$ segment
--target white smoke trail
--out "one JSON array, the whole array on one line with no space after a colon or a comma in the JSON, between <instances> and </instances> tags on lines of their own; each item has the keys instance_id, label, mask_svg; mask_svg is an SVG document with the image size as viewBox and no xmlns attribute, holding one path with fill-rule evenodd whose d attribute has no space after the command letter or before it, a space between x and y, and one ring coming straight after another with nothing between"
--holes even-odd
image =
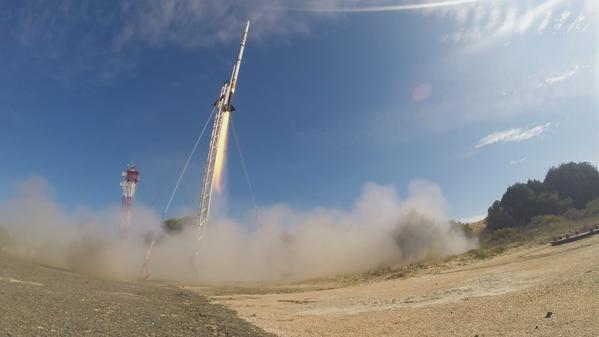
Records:
<instances>
[{"instance_id":1,"label":"white smoke trail","mask_svg":"<svg viewBox=\"0 0 599 337\"><path fill-rule=\"evenodd\" d=\"M288 9L288 10L323 13L357 13L380 12L390 12L405 11L422 10L462 5L480 2L484 0L449 0L443 1L409 4L375 6L353 7L332 7L328 8L324 7L302 8L298 8Z\"/></svg>"}]
</instances>

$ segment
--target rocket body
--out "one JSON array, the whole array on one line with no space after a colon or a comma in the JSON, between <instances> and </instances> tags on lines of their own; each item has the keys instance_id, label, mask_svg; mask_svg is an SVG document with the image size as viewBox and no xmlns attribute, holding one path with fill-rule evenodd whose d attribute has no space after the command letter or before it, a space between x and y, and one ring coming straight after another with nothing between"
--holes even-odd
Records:
<instances>
[{"instance_id":1,"label":"rocket body","mask_svg":"<svg viewBox=\"0 0 599 337\"><path fill-rule=\"evenodd\" d=\"M132 209L136 190L137 184L139 180L139 172L135 165L129 165L126 171L122 172L122 180L120 184L122 189L121 217L120 232L123 237L127 236L130 228L131 216Z\"/></svg>"}]
</instances>

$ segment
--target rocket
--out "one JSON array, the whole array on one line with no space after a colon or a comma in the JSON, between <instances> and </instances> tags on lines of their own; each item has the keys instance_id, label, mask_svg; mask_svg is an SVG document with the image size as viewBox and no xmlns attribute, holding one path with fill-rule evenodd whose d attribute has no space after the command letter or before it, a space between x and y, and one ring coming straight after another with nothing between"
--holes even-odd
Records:
<instances>
[{"instance_id":1,"label":"rocket","mask_svg":"<svg viewBox=\"0 0 599 337\"><path fill-rule=\"evenodd\" d=\"M121 237L127 237L130 226L131 219L131 215L136 189L140 174L135 165L129 164L126 171L122 172L122 180L120 184L122 188L121 225L120 229Z\"/></svg>"},{"instance_id":2,"label":"rocket","mask_svg":"<svg viewBox=\"0 0 599 337\"><path fill-rule=\"evenodd\" d=\"M228 111L231 112L236 110L232 104L234 94L236 89L239 72L245 48L250 25L250 21L247 21L244 32L242 38L238 55L232 71L231 77L229 82L225 83L221 91L221 95L217 101L212 105L218 106L219 102L223 104L224 111Z\"/></svg>"},{"instance_id":3,"label":"rocket","mask_svg":"<svg viewBox=\"0 0 599 337\"><path fill-rule=\"evenodd\" d=\"M217 191L219 186L218 182L222 172L222 168L223 158L225 154L226 140L230 113L236 109L233 106L233 100L236 88L241 64L247 40L250 23L249 20L246 24L242 37L238 55L232 70L230 81L224 83L221 89L219 99L213 104L217 110L215 117L213 129L201 187L200 198L196 219L196 223L199 233L198 241L202 236L208 221L214 184L217 180Z\"/></svg>"},{"instance_id":4,"label":"rocket","mask_svg":"<svg viewBox=\"0 0 599 337\"><path fill-rule=\"evenodd\" d=\"M195 222L198 229L197 245L195 255L199 254L199 242L205 233L208 221L212 196L213 188L215 184L215 178L222 174L222 165L218 166L217 161L221 164L225 154L227 131L229 121L230 113L235 110L232 104L237 84L240 68L247 40L250 24L249 20L246 24L237 58L232 71L230 80L224 83L220 91L220 97L213 103L214 109L218 111L215 115L211 138L201 186L199 204ZM140 276L144 276L145 280L149 278L148 264L156 239L156 233L145 256Z\"/></svg>"},{"instance_id":5,"label":"rocket","mask_svg":"<svg viewBox=\"0 0 599 337\"><path fill-rule=\"evenodd\" d=\"M235 92L240 67L244 52L246 44L250 23L250 21L247 21L245 29L243 34L239 52L235 65L232 72L230 83L230 87L229 104L233 103L232 102L233 95Z\"/></svg>"}]
</instances>

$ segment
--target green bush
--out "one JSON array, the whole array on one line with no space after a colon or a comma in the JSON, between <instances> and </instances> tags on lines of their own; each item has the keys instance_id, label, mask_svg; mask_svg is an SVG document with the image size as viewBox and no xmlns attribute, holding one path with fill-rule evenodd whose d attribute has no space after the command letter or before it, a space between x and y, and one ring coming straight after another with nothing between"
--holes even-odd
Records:
<instances>
[{"instance_id":1,"label":"green bush","mask_svg":"<svg viewBox=\"0 0 599 337\"><path fill-rule=\"evenodd\" d=\"M470 253L476 258L479 259L485 259L490 257L491 256L489 253L488 249L482 248L477 248L479 249L474 249L469 252Z\"/></svg>"},{"instance_id":2,"label":"green bush","mask_svg":"<svg viewBox=\"0 0 599 337\"><path fill-rule=\"evenodd\" d=\"M164 231L169 234L177 234L183 231L184 228L193 224L195 218L191 217L184 217L182 218L171 218L164 221L163 226L162 226Z\"/></svg>"},{"instance_id":3,"label":"green bush","mask_svg":"<svg viewBox=\"0 0 599 337\"><path fill-rule=\"evenodd\" d=\"M512 243L517 242L525 241L526 238L520 229L516 228L505 228L501 229L498 229L494 231L486 233L483 237L483 243L487 245L504 245Z\"/></svg>"},{"instance_id":4,"label":"green bush","mask_svg":"<svg viewBox=\"0 0 599 337\"><path fill-rule=\"evenodd\" d=\"M575 209L569 209L569 210L563 214L565 218L572 220L577 220L581 219L585 217L585 210L581 210Z\"/></svg>"},{"instance_id":5,"label":"green bush","mask_svg":"<svg viewBox=\"0 0 599 337\"><path fill-rule=\"evenodd\" d=\"M475 258L478 259L486 259L494 256L500 254L506 250L503 246L498 246L496 247L483 247L476 249L474 249L468 252L469 253Z\"/></svg>"},{"instance_id":6,"label":"green bush","mask_svg":"<svg viewBox=\"0 0 599 337\"><path fill-rule=\"evenodd\" d=\"M585 208L584 212L587 217L599 215L599 197L588 202Z\"/></svg>"},{"instance_id":7,"label":"green bush","mask_svg":"<svg viewBox=\"0 0 599 337\"><path fill-rule=\"evenodd\" d=\"M549 226L562 221L562 218L558 216L552 215L542 215L540 216L536 216L531 219L530 226L537 227L544 227Z\"/></svg>"}]
</instances>

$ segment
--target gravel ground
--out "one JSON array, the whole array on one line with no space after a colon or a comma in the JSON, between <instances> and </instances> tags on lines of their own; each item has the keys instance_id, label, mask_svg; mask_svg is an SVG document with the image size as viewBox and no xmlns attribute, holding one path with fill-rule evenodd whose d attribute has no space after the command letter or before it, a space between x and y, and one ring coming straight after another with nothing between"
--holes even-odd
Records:
<instances>
[{"instance_id":1,"label":"gravel ground","mask_svg":"<svg viewBox=\"0 0 599 337\"><path fill-rule=\"evenodd\" d=\"M205 297L172 286L104 280L50 268L19 260L0 253L0 336L262 336L273 336L237 317L236 313L219 305L209 303Z\"/></svg>"}]
</instances>

